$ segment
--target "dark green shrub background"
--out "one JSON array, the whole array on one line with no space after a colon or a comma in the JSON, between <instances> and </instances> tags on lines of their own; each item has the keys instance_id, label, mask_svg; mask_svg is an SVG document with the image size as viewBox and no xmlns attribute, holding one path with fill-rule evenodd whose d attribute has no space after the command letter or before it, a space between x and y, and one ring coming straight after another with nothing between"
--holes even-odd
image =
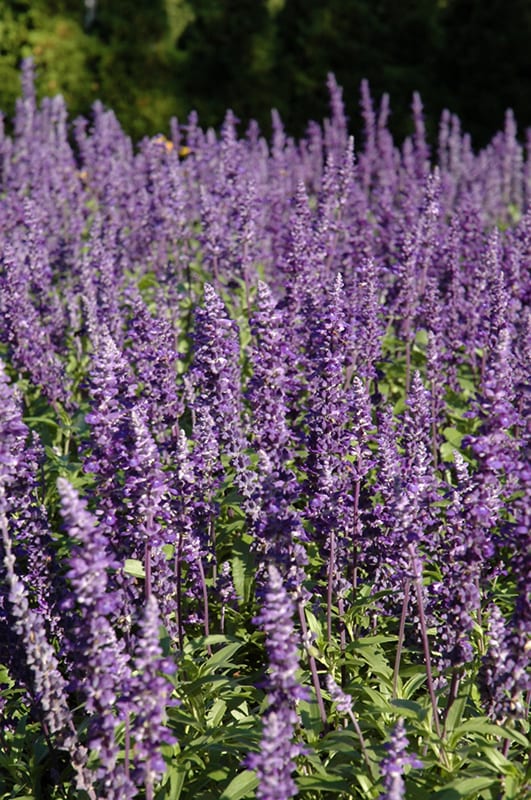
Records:
<instances>
[{"instance_id":1,"label":"dark green shrub background","mask_svg":"<svg viewBox=\"0 0 531 800\"><path fill-rule=\"evenodd\" d=\"M253 116L268 134L271 107L278 108L290 133L301 135L309 118L322 118L327 109L326 73L333 70L343 89L353 132L359 132L359 85L362 78L368 78L376 99L385 91L391 93L391 128L399 138L409 132L409 107L414 89L423 97L431 140L435 140L440 112L446 107L458 114L477 146L485 143L502 125L505 108L513 108L522 133L531 123L531 107L526 98L531 79L531 60L528 56L531 33L531 4L526 0L326 0L98 0L93 22L87 18L84 0L0 0L0 108L10 117L19 91L18 69L22 56L33 55L38 67L38 88L41 95L62 92L73 115L88 112L96 97L114 109L124 127L135 137L167 130L169 117L176 114L182 121L194 107L203 125L220 125L226 108L232 108L244 124Z\"/></svg>"}]
</instances>

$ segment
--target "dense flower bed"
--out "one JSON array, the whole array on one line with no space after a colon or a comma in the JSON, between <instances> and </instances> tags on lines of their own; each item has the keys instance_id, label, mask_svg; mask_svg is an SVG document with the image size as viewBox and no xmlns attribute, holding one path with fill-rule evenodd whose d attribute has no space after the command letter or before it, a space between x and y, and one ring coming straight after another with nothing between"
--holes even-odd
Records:
<instances>
[{"instance_id":1,"label":"dense flower bed","mask_svg":"<svg viewBox=\"0 0 531 800\"><path fill-rule=\"evenodd\" d=\"M26 64L11 138L0 131L0 509L2 582L0 588L0 798L121 798L305 798L526 798L531 790L529 760L530 543L531 163L518 142L512 115L487 148L476 155L454 116L442 115L437 153L426 145L419 97L413 98L413 136L397 147L387 130L388 99L376 110L363 84L364 139L355 146L348 133L341 91L330 76L331 116L296 143L286 135L276 113L271 143L253 126L242 136L230 111L219 134L201 129L193 113L184 126L172 119L171 138L160 136L132 145L111 112L96 104L92 121L68 119L61 97L35 103L30 63Z\"/></svg>"}]
</instances>

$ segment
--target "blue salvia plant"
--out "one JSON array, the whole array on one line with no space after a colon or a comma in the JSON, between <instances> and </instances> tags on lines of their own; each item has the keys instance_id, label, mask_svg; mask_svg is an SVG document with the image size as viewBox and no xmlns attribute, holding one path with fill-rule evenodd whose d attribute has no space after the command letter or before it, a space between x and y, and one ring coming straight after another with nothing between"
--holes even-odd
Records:
<instances>
[{"instance_id":1,"label":"blue salvia plant","mask_svg":"<svg viewBox=\"0 0 531 800\"><path fill-rule=\"evenodd\" d=\"M529 442L531 342L531 162L511 114L487 146L478 152L453 113L443 112L436 149L427 139L420 96L412 97L412 136L398 143L389 129L390 99L372 97L368 82L361 83L362 134L349 130L349 106L332 74L328 76L331 112L323 123L312 121L302 139L292 138L275 110L270 141L253 122L245 131L229 110L219 132L202 129L197 114L171 122L167 133L132 143L112 111L96 102L89 119L70 120L62 97L37 100L31 61L23 62L22 92L11 124L0 124L0 798L232 800L251 798L402 798L527 800L531 791L529 756L530 498Z\"/></svg>"}]
</instances>

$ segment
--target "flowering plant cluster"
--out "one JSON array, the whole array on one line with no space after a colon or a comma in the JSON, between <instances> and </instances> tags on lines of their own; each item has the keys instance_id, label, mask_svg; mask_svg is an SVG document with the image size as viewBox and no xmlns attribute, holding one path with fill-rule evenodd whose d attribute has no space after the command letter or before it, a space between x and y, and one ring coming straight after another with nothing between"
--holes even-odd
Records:
<instances>
[{"instance_id":1,"label":"flowering plant cluster","mask_svg":"<svg viewBox=\"0 0 531 800\"><path fill-rule=\"evenodd\" d=\"M426 143L420 98L413 98L413 135L398 146L387 127L388 98L376 109L366 82L362 86L363 139L354 147L340 89L330 75L331 116L295 142L274 112L271 142L253 124L242 134L229 111L219 134L201 129L196 115L171 123L171 137L158 136L133 145L111 112L96 103L91 120L69 120L61 97L35 102L31 62L25 62L15 119L0 133L0 798L202 800L360 798L525 799L531 791L529 756L530 642L531 153L518 140L512 114L487 148L476 154L456 117L444 112L435 150Z\"/></svg>"}]
</instances>

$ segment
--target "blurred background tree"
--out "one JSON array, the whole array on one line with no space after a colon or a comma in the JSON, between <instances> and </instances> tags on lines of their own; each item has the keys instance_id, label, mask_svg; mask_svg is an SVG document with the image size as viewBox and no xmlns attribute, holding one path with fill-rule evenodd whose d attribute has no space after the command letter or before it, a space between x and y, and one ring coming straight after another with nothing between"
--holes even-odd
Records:
<instances>
[{"instance_id":1,"label":"blurred background tree","mask_svg":"<svg viewBox=\"0 0 531 800\"><path fill-rule=\"evenodd\" d=\"M512 106L521 131L531 124L531 107L526 99L531 80L531 2L525 0L335 0L0 0L0 107L9 118L20 90L19 68L22 57L32 55L36 63L39 95L62 93L72 115L89 114L91 105L97 97L114 110L124 127L135 138L167 130L170 116L184 120L191 109L197 109L203 126L220 126L226 109L231 107L244 126L254 117L268 135L271 107L278 108L290 133L301 135L309 119L320 119L327 114L326 74L332 70L342 87L353 132L359 136L359 84L366 76L376 100L386 91L391 96L391 129L400 139L411 130L410 109L412 92L418 89L423 99L430 136L434 142L442 108L457 112L478 146L484 144L502 125L505 108Z\"/></svg>"},{"instance_id":2,"label":"blurred background tree","mask_svg":"<svg viewBox=\"0 0 531 800\"><path fill-rule=\"evenodd\" d=\"M441 26L444 31L444 45L438 60L442 88L441 97L446 105L459 115L475 140L483 141L502 125L504 112L508 108L513 108L521 135L531 124L531 1L521 0L448 0L441 13Z\"/></svg>"}]
</instances>

